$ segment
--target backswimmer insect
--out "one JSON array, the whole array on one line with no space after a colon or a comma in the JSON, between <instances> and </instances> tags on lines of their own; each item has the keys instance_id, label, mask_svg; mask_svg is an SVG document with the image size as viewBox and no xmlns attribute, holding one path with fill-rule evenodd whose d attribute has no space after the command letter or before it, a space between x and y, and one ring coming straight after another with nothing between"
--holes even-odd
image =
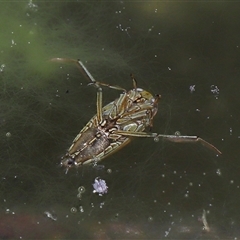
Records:
<instances>
[{"instance_id":1,"label":"backswimmer insect","mask_svg":"<svg viewBox=\"0 0 240 240\"><path fill-rule=\"evenodd\" d=\"M70 62L75 63L84 76L89 80L91 85L94 85L97 89L97 112L75 138L67 152L62 158L61 165L66 167L66 172L73 166L77 167L84 164L96 163L119 150L130 142L133 137L149 137L157 141L161 138L174 142L178 142L182 143L189 142L198 142L215 152L218 156L222 153L214 146L201 138L197 136L167 135L148 132L145 132L146 129L150 129L153 125L153 119L158 110L158 103L161 97L160 95L153 96L152 94L142 89L137 87L137 82L133 75L130 75L133 82L133 89L128 91L121 87L96 81L81 61L77 60L61 58L54 58L50 61L57 62ZM105 106L102 106L102 99L103 95L102 91L102 87L106 87L122 91L119 97Z\"/></svg>"}]
</instances>

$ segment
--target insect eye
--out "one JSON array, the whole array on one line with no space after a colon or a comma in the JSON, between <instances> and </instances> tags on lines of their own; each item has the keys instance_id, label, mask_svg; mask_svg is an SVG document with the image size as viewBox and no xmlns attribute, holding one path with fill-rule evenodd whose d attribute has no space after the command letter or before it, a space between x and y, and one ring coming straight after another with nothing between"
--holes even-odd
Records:
<instances>
[{"instance_id":1,"label":"insect eye","mask_svg":"<svg viewBox=\"0 0 240 240\"><path fill-rule=\"evenodd\" d=\"M67 161L67 165L71 166L72 165L74 164L74 160L72 159L68 159Z\"/></svg>"}]
</instances>

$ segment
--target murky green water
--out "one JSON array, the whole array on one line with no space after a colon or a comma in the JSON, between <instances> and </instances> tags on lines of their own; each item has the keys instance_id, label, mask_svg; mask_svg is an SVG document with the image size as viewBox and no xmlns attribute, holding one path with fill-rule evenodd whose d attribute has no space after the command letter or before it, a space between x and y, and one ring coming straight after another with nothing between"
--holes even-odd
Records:
<instances>
[{"instance_id":1,"label":"murky green water","mask_svg":"<svg viewBox=\"0 0 240 240\"><path fill-rule=\"evenodd\" d=\"M236 239L240 237L239 227L240 215L238 204L240 195L239 162L239 141L240 137L239 116L239 55L240 37L239 4L218 2L207 3L117 2L72 2L26 1L19 3L0 3L1 20L0 27L0 127L1 132L0 173L0 239L30 239L34 238L57 239L148 239L152 238L189 239ZM198 135L218 147L224 153L219 157L199 144L179 144L160 141L156 143L151 139L136 139L128 146L100 163L96 169L91 166L72 170L65 174L59 163L75 136L96 112L96 89L92 88L74 65L53 63L48 60L55 57L81 59L95 78L100 81L121 86L128 89L133 88L129 73L134 73L141 88L162 96L158 113L154 120L153 132L172 134L178 131L185 135ZM102 196L93 193L93 184L96 177L105 180L108 186L108 193ZM119 96L119 91L104 88L104 105ZM203 230L202 216L205 209L209 231ZM78 196L79 186L84 186L85 192Z\"/></svg>"}]
</instances>

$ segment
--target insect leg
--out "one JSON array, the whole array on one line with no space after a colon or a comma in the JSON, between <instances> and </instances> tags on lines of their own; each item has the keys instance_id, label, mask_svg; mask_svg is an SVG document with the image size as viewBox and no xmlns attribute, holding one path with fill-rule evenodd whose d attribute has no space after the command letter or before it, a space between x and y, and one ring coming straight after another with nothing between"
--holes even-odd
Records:
<instances>
[{"instance_id":1,"label":"insect leg","mask_svg":"<svg viewBox=\"0 0 240 240\"><path fill-rule=\"evenodd\" d=\"M213 151L218 155L222 154L220 150L219 150L213 145L201 138L197 136L188 136L170 135L158 134L155 138L157 141L159 137L167 140L170 141L180 143L192 143L197 142L201 143L204 147L208 148Z\"/></svg>"},{"instance_id":2,"label":"insect leg","mask_svg":"<svg viewBox=\"0 0 240 240\"><path fill-rule=\"evenodd\" d=\"M122 131L118 130L113 132L115 133L113 134L123 135L121 136L136 137L150 137L154 138L158 137L158 134L156 133L139 132L127 131Z\"/></svg>"},{"instance_id":3,"label":"insect leg","mask_svg":"<svg viewBox=\"0 0 240 240\"><path fill-rule=\"evenodd\" d=\"M201 138L197 136L187 136L171 135L167 135L154 133L140 132L122 131L117 130L119 131L114 131L114 134L116 134L129 137L150 137L154 138L155 141L158 141L160 137L161 138L166 139L166 140L178 143L193 143L197 142L201 143L204 147L208 148L213 151L218 155L220 155L222 154L220 150L219 150L213 145Z\"/></svg>"},{"instance_id":4,"label":"insect leg","mask_svg":"<svg viewBox=\"0 0 240 240\"><path fill-rule=\"evenodd\" d=\"M78 61L74 59L62 58L53 58L49 60L52 62L68 63L72 63L76 64L76 65L85 78L92 83L95 83L96 81L87 69L82 63L81 61Z\"/></svg>"},{"instance_id":5,"label":"insect leg","mask_svg":"<svg viewBox=\"0 0 240 240\"><path fill-rule=\"evenodd\" d=\"M102 88L98 85L100 85L94 78L91 74L87 69L83 63L79 60L78 59L77 63L80 67L79 66L80 71L84 73L84 74L91 82L93 84L97 87L97 103L96 101L97 109L97 118L99 125L102 121Z\"/></svg>"},{"instance_id":6,"label":"insect leg","mask_svg":"<svg viewBox=\"0 0 240 240\"><path fill-rule=\"evenodd\" d=\"M97 90L97 105L96 103L97 107L97 117L98 123L99 125L102 121L103 120L102 115L102 88L98 87Z\"/></svg>"},{"instance_id":7,"label":"insect leg","mask_svg":"<svg viewBox=\"0 0 240 240\"><path fill-rule=\"evenodd\" d=\"M94 83L105 87L107 87L112 89L119 90L125 92L127 92L126 89L123 88L117 85L112 85L105 83L97 81Z\"/></svg>"},{"instance_id":8,"label":"insect leg","mask_svg":"<svg viewBox=\"0 0 240 240\"><path fill-rule=\"evenodd\" d=\"M94 78L82 62L79 60L64 58L53 58L49 60L53 62L73 63L76 64L78 68L85 77L90 83L90 84L94 84L98 89L100 87L98 86L103 86L108 87L112 89L120 90L126 92L127 92L126 89L125 89L121 87L116 85L112 85L105 83L97 81Z\"/></svg>"}]
</instances>

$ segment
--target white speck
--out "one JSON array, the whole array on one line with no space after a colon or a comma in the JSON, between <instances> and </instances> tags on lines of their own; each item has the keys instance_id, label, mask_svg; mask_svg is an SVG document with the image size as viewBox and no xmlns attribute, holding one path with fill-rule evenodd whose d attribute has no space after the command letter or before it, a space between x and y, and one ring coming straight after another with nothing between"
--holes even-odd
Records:
<instances>
[{"instance_id":1,"label":"white speck","mask_svg":"<svg viewBox=\"0 0 240 240\"><path fill-rule=\"evenodd\" d=\"M171 228L169 228L168 231L165 231L165 236L166 238L169 234L171 230Z\"/></svg>"},{"instance_id":2,"label":"white speck","mask_svg":"<svg viewBox=\"0 0 240 240\"><path fill-rule=\"evenodd\" d=\"M153 221L153 217L149 216L151 217L148 217L148 222L152 222Z\"/></svg>"},{"instance_id":3,"label":"white speck","mask_svg":"<svg viewBox=\"0 0 240 240\"><path fill-rule=\"evenodd\" d=\"M54 221L58 220L57 219L57 217L54 217L50 212L46 211L44 213L46 216Z\"/></svg>"},{"instance_id":4,"label":"white speck","mask_svg":"<svg viewBox=\"0 0 240 240\"><path fill-rule=\"evenodd\" d=\"M170 72L172 70L169 66L168 69Z\"/></svg>"},{"instance_id":5,"label":"white speck","mask_svg":"<svg viewBox=\"0 0 240 240\"><path fill-rule=\"evenodd\" d=\"M34 12L38 11L38 5L37 5L33 3L32 4L32 0L29 0L29 2L27 6L28 9Z\"/></svg>"},{"instance_id":6,"label":"white speck","mask_svg":"<svg viewBox=\"0 0 240 240\"><path fill-rule=\"evenodd\" d=\"M219 88L215 85L211 85L210 90L211 88L211 91L216 99L218 99L219 92L220 92Z\"/></svg>"},{"instance_id":7,"label":"white speck","mask_svg":"<svg viewBox=\"0 0 240 240\"><path fill-rule=\"evenodd\" d=\"M3 72L5 67L5 64L2 64L0 67L0 72Z\"/></svg>"},{"instance_id":8,"label":"white speck","mask_svg":"<svg viewBox=\"0 0 240 240\"><path fill-rule=\"evenodd\" d=\"M84 210L82 206L80 206L79 209L80 212L84 212Z\"/></svg>"},{"instance_id":9,"label":"white speck","mask_svg":"<svg viewBox=\"0 0 240 240\"><path fill-rule=\"evenodd\" d=\"M195 86L197 85L192 85L189 87L190 93L193 93L195 90Z\"/></svg>"},{"instance_id":10,"label":"white speck","mask_svg":"<svg viewBox=\"0 0 240 240\"><path fill-rule=\"evenodd\" d=\"M153 27L151 28L149 28L148 31L151 32Z\"/></svg>"},{"instance_id":11,"label":"white speck","mask_svg":"<svg viewBox=\"0 0 240 240\"><path fill-rule=\"evenodd\" d=\"M217 169L216 174L217 172L217 175L221 176L222 174L220 169Z\"/></svg>"},{"instance_id":12,"label":"white speck","mask_svg":"<svg viewBox=\"0 0 240 240\"><path fill-rule=\"evenodd\" d=\"M100 203L100 207L101 209L104 205L104 202Z\"/></svg>"}]
</instances>

